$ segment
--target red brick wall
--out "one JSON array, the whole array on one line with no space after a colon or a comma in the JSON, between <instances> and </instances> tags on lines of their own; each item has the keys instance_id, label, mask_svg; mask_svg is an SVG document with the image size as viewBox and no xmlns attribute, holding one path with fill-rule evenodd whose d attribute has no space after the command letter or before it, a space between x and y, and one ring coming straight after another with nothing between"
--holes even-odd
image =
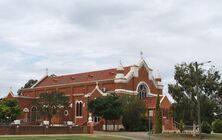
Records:
<instances>
[{"instance_id":1,"label":"red brick wall","mask_svg":"<svg viewBox=\"0 0 222 140\"><path fill-rule=\"evenodd\" d=\"M87 133L87 127L77 126L73 127L65 126L47 126L49 127L43 126L17 126L13 125L15 126L0 126L0 135L20 135L37 134L80 134Z\"/></svg>"}]
</instances>

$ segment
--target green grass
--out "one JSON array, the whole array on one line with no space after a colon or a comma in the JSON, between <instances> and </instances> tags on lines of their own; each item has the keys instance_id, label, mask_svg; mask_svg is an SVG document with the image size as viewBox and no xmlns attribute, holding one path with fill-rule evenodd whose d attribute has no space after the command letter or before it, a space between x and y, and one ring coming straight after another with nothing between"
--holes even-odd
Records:
<instances>
[{"instance_id":1,"label":"green grass","mask_svg":"<svg viewBox=\"0 0 222 140\"><path fill-rule=\"evenodd\" d=\"M119 137L116 137L102 136L91 135L87 136L75 136L71 135L73 136L0 136L0 140L127 140L127 139Z\"/></svg>"},{"instance_id":2,"label":"green grass","mask_svg":"<svg viewBox=\"0 0 222 140\"><path fill-rule=\"evenodd\" d=\"M153 137L158 138L162 140L162 139L165 140L198 140L198 137L193 137L192 135L188 134L167 134L155 135L154 133ZM222 135L220 134L202 134L202 139L200 140L222 140Z\"/></svg>"}]
</instances>

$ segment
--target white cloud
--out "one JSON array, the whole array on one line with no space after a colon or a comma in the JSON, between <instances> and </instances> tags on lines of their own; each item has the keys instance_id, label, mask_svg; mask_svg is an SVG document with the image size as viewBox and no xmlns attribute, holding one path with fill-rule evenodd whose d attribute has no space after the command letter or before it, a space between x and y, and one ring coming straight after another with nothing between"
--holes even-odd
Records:
<instances>
[{"instance_id":1,"label":"white cloud","mask_svg":"<svg viewBox=\"0 0 222 140\"><path fill-rule=\"evenodd\" d=\"M48 67L50 73L62 74L67 73L72 73L105 68L115 67L118 63L119 59L122 59L124 65L128 65L136 63L139 58L139 52L142 50L149 65L155 70L159 69L162 76L166 91L168 82L173 83L174 65L186 61L201 61L212 60L212 64L216 66L219 70L222 70L220 53L222 50L221 45L222 27L222 1L209 1L201 0L197 1L187 0L137 0L114 0L110 1L98 0L34 0L30 1L26 0L6 0L8 1L0 0L0 59L1 71L0 80L0 96L6 95L9 88L12 85L15 93L19 87L25 84L28 79L33 78L40 79L44 74L45 68Z\"/></svg>"}]
</instances>

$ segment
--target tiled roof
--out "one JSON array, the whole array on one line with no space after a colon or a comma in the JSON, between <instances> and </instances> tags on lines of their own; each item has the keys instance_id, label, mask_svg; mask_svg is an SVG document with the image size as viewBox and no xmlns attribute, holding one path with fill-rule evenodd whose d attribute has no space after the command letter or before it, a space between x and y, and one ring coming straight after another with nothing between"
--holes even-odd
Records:
<instances>
[{"instance_id":1,"label":"tiled roof","mask_svg":"<svg viewBox=\"0 0 222 140\"><path fill-rule=\"evenodd\" d=\"M95 71L82 73L74 74L65 75L57 76L49 76L44 79L39 83L34 87L49 86L53 85L68 84L74 83L87 82L101 80L103 80L114 79L116 75L117 70L115 69L117 68L112 68L114 69L110 69ZM130 66L126 67L124 67L124 74L126 75L130 70Z\"/></svg>"}]
</instances>

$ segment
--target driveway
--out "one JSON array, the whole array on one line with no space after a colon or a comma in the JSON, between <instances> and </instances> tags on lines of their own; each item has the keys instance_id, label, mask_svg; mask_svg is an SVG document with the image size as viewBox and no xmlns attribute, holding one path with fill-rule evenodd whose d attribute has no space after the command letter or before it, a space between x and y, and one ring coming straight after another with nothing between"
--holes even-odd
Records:
<instances>
[{"instance_id":1,"label":"driveway","mask_svg":"<svg viewBox=\"0 0 222 140\"><path fill-rule=\"evenodd\" d=\"M98 131L93 132L97 135L112 136L121 136L121 137L130 139L135 140L149 140L149 137L148 132L112 132ZM152 136L150 136L150 140L160 140L156 138L155 138Z\"/></svg>"}]
</instances>

